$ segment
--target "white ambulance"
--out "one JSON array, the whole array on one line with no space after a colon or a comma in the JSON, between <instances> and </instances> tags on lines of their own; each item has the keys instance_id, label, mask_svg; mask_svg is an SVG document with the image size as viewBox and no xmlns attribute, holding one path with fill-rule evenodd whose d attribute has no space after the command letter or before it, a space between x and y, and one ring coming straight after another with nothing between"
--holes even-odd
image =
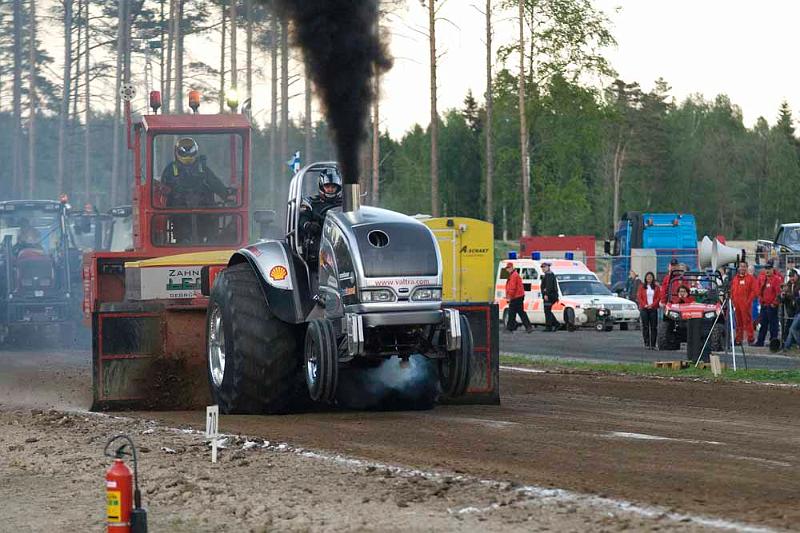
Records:
<instances>
[{"instance_id":1,"label":"white ambulance","mask_svg":"<svg viewBox=\"0 0 800 533\"><path fill-rule=\"evenodd\" d=\"M624 330L639 322L639 312L637 304L632 301L614 295L585 264L579 261L560 259L547 260L519 259L502 260L498 265L495 289L495 298L504 327L508 317L508 301L505 294L505 287L508 274L505 268L508 262L512 262L521 276L525 292L524 309L533 325L545 325L544 303L540 288L543 275L541 262L551 263L551 270L556 276L559 292L559 300L553 306L552 311L557 320L571 331L583 326L593 326L599 331L611 331L616 323Z\"/></svg>"}]
</instances>

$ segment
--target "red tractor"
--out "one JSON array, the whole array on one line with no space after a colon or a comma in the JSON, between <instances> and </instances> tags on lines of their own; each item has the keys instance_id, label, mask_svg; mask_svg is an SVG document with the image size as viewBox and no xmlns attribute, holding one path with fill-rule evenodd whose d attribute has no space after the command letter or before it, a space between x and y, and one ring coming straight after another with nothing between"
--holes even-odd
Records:
<instances>
[{"instance_id":1,"label":"red tractor","mask_svg":"<svg viewBox=\"0 0 800 533\"><path fill-rule=\"evenodd\" d=\"M718 273L692 272L678 272L671 273L665 286L666 302L663 312L663 317L658 327L657 344L659 350L680 350L682 342L687 344L687 358L694 361L703 350L703 357L707 359L710 351L721 351L724 345L726 332L724 311L722 305L722 296L723 281Z\"/></svg>"},{"instance_id":2,"label":"red tractor","mask_svg":"<svg viewBox=\"0 0 800 533\"><path fill-rule=\"evenodd\" d=\"M165 115L149 114L132 123L128 104L128 145L133 157L132 196L132 248L122 251L89 252L83 257L84 317L92 322L94 409L152 404L164 407L199 403L206 395L204 359L205 343L203 327L208 299L201 294L201 268L214 264L225 264L234 250L246 245L249 237L248 202L251 126L248 118L238 113L205 115L197 113L198 95L189 95L195 114ZM185 163L202 166L201 170L184 171ZM187 148L193 143L196 149L190 154Z\"/></svg>"}]
</instances>

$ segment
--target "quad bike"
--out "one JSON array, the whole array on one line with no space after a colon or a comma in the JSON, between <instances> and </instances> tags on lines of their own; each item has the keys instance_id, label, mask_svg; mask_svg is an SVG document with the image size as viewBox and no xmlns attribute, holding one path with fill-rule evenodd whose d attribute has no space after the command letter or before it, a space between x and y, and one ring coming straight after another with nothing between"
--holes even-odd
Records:
<instances>
[{"instance_id":1,"label":"quad bike","mask_svg":"<svg viewBox=\"0 0 800 533\"><path fill-rule=\"evenodd\" d=\"M207 367L212 397L223 413L281 413L296 409L309 399L324 403L334 403L342 371L375 367L392 358L400 358L399 373L413 355L421 355L436 364L441 392L453 398L464 394L468 386L473 341L469 323L457 310L442 307L442 263L432 231L419 221L399 213L371 207L358 207L357 185L344 185L352 203L326 212L317 246L311 246L299 223L304 198L315 191L320 172L338 166L334 163L315 163L297 173L290 184L285 239L261 241L235 252L224 271L205 273L204 285L211 286L207 317Z\"/></svg>"},{"instance_id":2,"label":"quad bike","mask_svg":"<svg viewBox=\"0 0 800 533\"><path fill-rule=\"evenodd\" d=\"M668 279L667 286L663 288L667 295L662 319L658 326L657 335L657 346L659 350L679 350L682 343L687 343L687 359L695 359L708 337L704 356L707 357L708 351L721 351L724 345L726 332L725 319L721 296L722 280L718 273L693 272L673 272ZM677 288L684 285L689 291L689 301L680 302L677 297Z\"/></svg>"}]
</instances>

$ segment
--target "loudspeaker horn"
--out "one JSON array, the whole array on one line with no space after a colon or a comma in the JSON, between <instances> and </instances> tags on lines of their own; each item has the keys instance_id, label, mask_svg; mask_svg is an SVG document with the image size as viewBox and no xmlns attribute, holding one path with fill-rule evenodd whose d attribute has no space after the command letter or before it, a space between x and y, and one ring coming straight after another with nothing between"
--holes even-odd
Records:
<instances>
[{"instance_id":1,"label":"loudspeaker horn","mask_svg":"<svg viewBox=\"0 0 800 533\"><path fill-rule=\"evenodd\" d=\"M719 240L715 239L712 244L711 261L711 266L715 271L719 266L726 265L733 262L738 262L744 255L744 250L732 248L719 242Z\"/></svg>"},{"instance_id":2,"label":"loudspeaker horn","mask_svg":"<svg viewBox=\"0 0 800 533\"><path fill-rule=\"evenodd\" d=\"M704 268L712 264L712 254L713 242L708 236L704 236L702 240L698 246L698 260L700 268Z\"/></svg>"}]
</instances>

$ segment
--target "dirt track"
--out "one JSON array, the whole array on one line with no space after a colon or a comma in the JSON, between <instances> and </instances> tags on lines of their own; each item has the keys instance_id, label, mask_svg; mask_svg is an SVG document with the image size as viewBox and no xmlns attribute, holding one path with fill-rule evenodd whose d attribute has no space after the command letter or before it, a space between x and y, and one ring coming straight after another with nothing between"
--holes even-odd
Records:
<instances>
[{"instance_id":1,"label":"dirt track","mask_svg":"<svg viewBox=\"0 0 800 533\"><path fill-rule=\"evenodd\" d=\"M442 406L428 412L325 412L279 417L222 417L220 431L302 446L332 456L340 454L392 465L514 483L541 494L540 488L556 488L608 498L598 506L619 509L619 499L645 507L656 506L695 517L700 516L788 530L800 528L800 389L740 384L725 384L600 376L528 373L506 370L502 376L503 406ZM44 404L78 408L87 406L88 361L57 356L38 356L50 361L50 372L24 364L0 353L0 402L7 411L18 389L39 390L20 402L28 406ZM643 519L648 509L638 511L638 522L620 518L602 524L592 510L577 506L585 527L613 529L673 526L698 527L702 523ZM204 414L195 412L133 414L137 419L156 419L163 427L202 427ZM505 529L526 518L520 514L504 515L492 511L484 516L479 526ZM500 496L481 494L472 503L465 497L457 505L489 505ZM545 522L540 525L558 529L582 529L581 525L567 521ZM434 522L406 522L400 529L435 529ZM419 508L438 516L447 510L432 503ZM584 501L571 492L560 502ZM443 521L438 527L461 527L467 524ZM339 525L335 528L372 527L368 524ZM535 512L549 517L546 504Z\"/></svg>"}]
</instances>

